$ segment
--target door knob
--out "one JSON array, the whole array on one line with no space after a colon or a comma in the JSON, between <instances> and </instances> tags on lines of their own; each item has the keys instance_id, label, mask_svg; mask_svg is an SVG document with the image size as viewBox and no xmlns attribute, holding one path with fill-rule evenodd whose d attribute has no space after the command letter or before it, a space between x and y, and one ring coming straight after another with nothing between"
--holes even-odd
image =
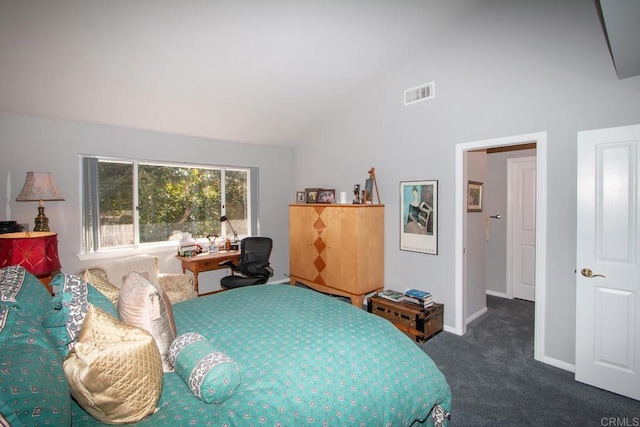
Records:
<instances>
[{"instance_id":1,"label":"door knob","mask_svg":"<svg viewBox=\"0 0 640 427\"><path fill-rule=\"evenodd\" d=\"M605 276L601 274L593 274L593 272L591 269L587 268L583 268L581 271L581 274L585 277L589 278L600 277L605 278Z\"/></svg>"}]
</instances>

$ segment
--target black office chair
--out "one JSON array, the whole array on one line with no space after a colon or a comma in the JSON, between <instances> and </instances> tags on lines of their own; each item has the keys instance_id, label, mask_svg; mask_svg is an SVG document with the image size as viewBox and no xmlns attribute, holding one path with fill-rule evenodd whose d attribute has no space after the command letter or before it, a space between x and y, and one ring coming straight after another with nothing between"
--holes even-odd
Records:
<instances>
[{"instance_id":1,"label":"black office chair","mask_svg":"<svg viewBox=\"0 0 640 427\"><path fill-rule=\"evenodd\" d=\"M272 248L272 239L267 237L246 237L241 242L241 252L237 267L231 260L223 261L218 265L229 267L232 271L232 275L226 276L221 279L221 286L223 290L266 283L269 277L273 275L273 270L270 266L269 258Z\"/></svg>"}]
</instances>

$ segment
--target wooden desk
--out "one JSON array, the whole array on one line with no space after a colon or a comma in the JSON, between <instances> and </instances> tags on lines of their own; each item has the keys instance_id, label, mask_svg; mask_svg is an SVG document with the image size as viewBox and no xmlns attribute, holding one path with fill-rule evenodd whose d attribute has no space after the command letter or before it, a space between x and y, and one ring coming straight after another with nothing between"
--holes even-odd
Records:
<instances>
[{"instance_id":1,"label":"wooden desk","mask_svg":"<svg viewBox=\"0 0 640 427\"><path fill-rule=\"evenodd\" d=\"M200 254L188 257L176 255L176 256L181 262L182 272L186 274L186 269L192 272L194 276L194 282L196 293L200 296L199 290L198 273L203 272L227 268L218 264L224 261L231 260L237 264L240 254L240 250L231 250L213 253Z\"/></svg>"}]
</instances>

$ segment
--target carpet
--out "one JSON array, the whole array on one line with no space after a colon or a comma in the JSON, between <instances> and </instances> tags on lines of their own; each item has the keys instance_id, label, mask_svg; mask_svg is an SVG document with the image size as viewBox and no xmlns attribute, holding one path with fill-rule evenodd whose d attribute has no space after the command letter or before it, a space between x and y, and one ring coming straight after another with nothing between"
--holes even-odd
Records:
<instances>
[{"instance_id":1,"label":"carpet","mask_svg":"<svg viewBox=\"0 0 640 427\"><path fill-rule=\"evenodd\" d=\"M533 360L534 303L488 296L487 301L488 312L467 326L467 334L461 337L444 331L420 346L433 359L445 375L452 389L453 403L450 426L585 426L640 426L640 402L574 381L574 373Z\"/></svg>"}]
</instances>

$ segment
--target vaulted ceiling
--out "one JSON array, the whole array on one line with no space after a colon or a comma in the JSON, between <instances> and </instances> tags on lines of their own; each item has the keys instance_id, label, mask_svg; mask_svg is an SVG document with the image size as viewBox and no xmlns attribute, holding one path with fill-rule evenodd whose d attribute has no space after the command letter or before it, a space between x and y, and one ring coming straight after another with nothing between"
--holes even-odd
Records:
<instances>
[{"instance_id":1,"label":"vaulted ceiling","mask_svg":"<svg viewBox=\"0 0 640 427\"><path fill-rule=\"evenodd\" d=\"M377 77L394 69L428 46L430 41L482 4L481 0L452 1L434 0L187 0L58 0L42 1L2 0L0 6L0 111L40 115L49 117L240 142L287 146L294 146L304 134L330 116L346 97L351 96Z\"/></svg>"}]
</instances>

